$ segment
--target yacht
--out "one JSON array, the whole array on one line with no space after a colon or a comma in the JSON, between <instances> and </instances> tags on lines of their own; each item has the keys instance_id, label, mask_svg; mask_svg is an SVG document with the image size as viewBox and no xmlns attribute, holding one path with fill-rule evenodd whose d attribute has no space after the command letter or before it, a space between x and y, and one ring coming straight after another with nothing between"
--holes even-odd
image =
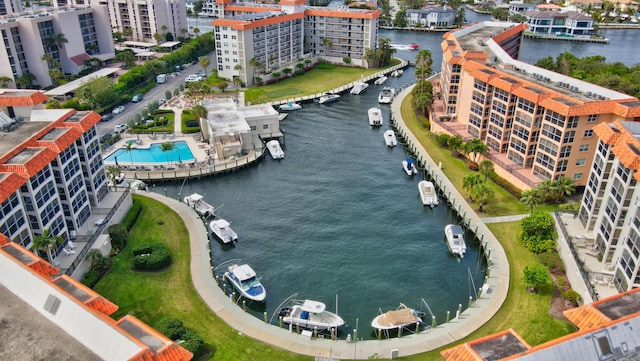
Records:
<instances>
[{"instance_id":1,"label":"yacht","mask_svg":"<svg viewBox=\"0 0 640 361\"><path fill-rule=\"evenodd\" d=\"M382 75L374 81L375 86L376 85L380 85L384 84L387 80L388 78L386 76Z\"/></svg>"},{"instance_id":2,"label":"yacht","mask_svg":"<svg viewBox=\"0 0 640 361\"><path fill-rule=\"evenodd\" d=\"M266 143L266 145L273 159L284 159L285 155L278 140L274 139Z\"/></svg>"},{"instance_id":3,"label":"yacht","mask_svg":"<svg viewBox=\"0 0 640 361\"><path fill-rule=\"evenodd\" d=\"M326 104L332 102L338 101L340 97L340 95L334 93L330 93L328 92L321 96L320 98L316 99L316 102L319 104Z\"/></svg>"},{"instance_id":4,"label":"yacht","mask_svg":"<svg viewBox=\"0 0 640 361\"><path fill-rule=\"evenodd\" d=\"M200 217L207 218L211 216L215 216L215 210L213 206L205 201L203 195L198 193L194 193L186 197L182 201L190 207L193 208Z\"/></svg>"},{"instance_id":5,"label":"yacht","mask_svg":"<svg viewBox=\"0 0 640 361\"><path fill-rule=\"evenodd\" d=\"M423 205L433 207L437 206L439 204L439 200L433 183L429 181L423 180L418 183L419 192L421 200Z\"/></svg>"},{"instance_id":6,"label":"yacht","mask_svg":"<svg viewBox=\"0 0 640 361\"><path fill-rule=\"evenodd\" d=\"M369 85L368 83L361 80L357 82L356 82L350 91L350 94L357 95L361 94L362 93L368 89Z\"/></svg>"},{"instance_id":7,"label":"yacht","mask_svg":"<svg viewBox=\"0 0 640 361\"><path fill-rule=\"evenodd\" d=\"M225 244L237 242L238 238L236 232L231 229L229 222L224 219L218 219L210 221L209 227L212 233Z\"/></svg>"},{"instance_id":8,"label":"yacht","mask_svg":"<svg viewBox=\"0 0 640 361\"><path fill-rule=\"evenodd\" d=\"M412 309L401 303L399 307L395 310L391 310L381 314L374 318L370 325L377 330L383 330L388 331L393 330L397 330L401 328L409 328L414 325L422 323L422 313L413 309Z\"/></svg>"},{"instance_id":9,"label":"yacht","mask_svg":"<svg viewBox=\"0 0 640 361\"><path fill-rule=\"evenodd\" d=\"M282 318L282 322L289 324L312 330L322 331L336 329L345 324L343 319L335 313L326 310L325 304L321 302L312 300L306 300L302 301L294 300L293 305L280 309L279 314Z\"/></svg>"},{"instance_id":10,"label":"yacht","mask_svg":"<svg viewBox=\"0 0 640 361\"><path fill-rule=\"evenodd\" d=\"M383 124L383 119L381 109L377 107L371 107L373 108L369 108L368 113L369 123L370 125L375 127L382 126Z\"/></svg>"},{"instance_id":11,"label":"yacht","mask_svg":"<svg viewBox=\"0 0 640 361\"><path fill-rule=\"evenodd\" d=\"M224 273L224 279L228 280L241 295L241 296L251 300L261 302L265 300L266 296L266 290L257 277L255 271L247 264L239 265L236 264L229 266L228 271Z\"/></svg>"},{"instance_id":12,"label":"yacht","mask_svg":"<svg viewBox=\"0 0 640 361\"><path fill-rule=\"evenodd\" d=\"M279 110L284 111L290 111L302 109L302 107L300 104L293 102L287 102L286 104L282 104L279 106Z\"/></svg>"},{"instance_id":13,"label":"yacht","mask_svg":"<svg viewBox=\"0 0 640 361\"><path fill-rule=\"evenodd\" d=\"M449 250L453 254L459 256L463 258L466 251L466 244L464 238L464 232L461 226L457 225L450 224L445 226L445 233Z\"/></svg>"}]
</instances>

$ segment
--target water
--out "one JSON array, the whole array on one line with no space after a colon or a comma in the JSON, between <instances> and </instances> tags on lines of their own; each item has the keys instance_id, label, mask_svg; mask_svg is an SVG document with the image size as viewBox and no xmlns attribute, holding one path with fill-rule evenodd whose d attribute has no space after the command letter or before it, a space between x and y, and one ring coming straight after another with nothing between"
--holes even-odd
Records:
<instances>
[{"instance_id":1,"label":"water","mask_svg":"<svg viewBox=\"0 0 640 361\"><path fill-rule=\"evenodd\" d=\"M190 161L194 160L194 156L185 141L174 141L174 150L163 152L160 143L154 143L148 148L135 148L129 151L123 148L118 149L105 158L104 161L109 162L116 162L116 160L136 163L162 163L180 161ZM130 142L135 142L135 140L131 140Z\"/></svg>"}]
</instances>

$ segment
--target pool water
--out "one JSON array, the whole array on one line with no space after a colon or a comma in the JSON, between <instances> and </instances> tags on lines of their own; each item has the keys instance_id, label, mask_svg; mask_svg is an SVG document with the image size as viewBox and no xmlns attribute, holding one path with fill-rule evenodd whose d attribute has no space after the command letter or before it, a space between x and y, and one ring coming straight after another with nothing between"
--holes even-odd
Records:
<instances>
[{"instance_id":1,"label":"pool water","mask_svg":"<svg viewBox=\"0 0 640 361\"><path fill-rule=\"evenodd\" d=\"M161 143L154 143L148 148L134 148L129 151L123 148L121 148L112 153L103 160L106 162L116 162L151 163L164 163L193 161L195 159L190 149L185 141L174 141L174 150L163 152L162 149Z\"/></svg>"}]
</instances>

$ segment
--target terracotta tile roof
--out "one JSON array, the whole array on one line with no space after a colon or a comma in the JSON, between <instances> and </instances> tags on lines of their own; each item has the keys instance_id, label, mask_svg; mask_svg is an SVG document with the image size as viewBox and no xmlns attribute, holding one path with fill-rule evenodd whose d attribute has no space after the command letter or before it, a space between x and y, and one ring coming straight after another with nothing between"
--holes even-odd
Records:
<instances>
[{"instance_id":1,"label":"terracotta tile roof","mask_svg":"<svg viewBox=\"0 0 640 361\"><path fill-rule=\"evenodd\" d=\"M280 12L281 8L276 6L272 7L249 6L233 5L228 5L224 7L225 12L232 11L230 12L235 12L239 14L250 13L257 13L271 11L275 11Z\"/></svg>"},{"instance_id":2,"label":"terracotta tile roof","mask_svg":"<svg viewBox=\"0 0 640 361\"><path fill-rule=\"evenodd\" d=\"M31 270L32 272L40 275L44 278L48 280L53 276L59 273L59 269L53 266L19 244L14 242L10 242L0 246L0 252L4 253L8 258L14 259L16 263Z\"/></svg>"},{"instance_id":3,"label":"terracotta tile roof","mask_svg":"<svg viewBox=\"0 0 640 361\"><path fill-rule=\"evenodd\" d=\"M21 177L15 173L3 170L4 167L0 166L1 171L0 174L0 203L7 199L21 187L21 186L25 184L26 180L25 178Z\"/></svg>"},{"instance_id":4,"label":"terracotta tile roof","mask_svg":"<svg viewBox=\"0 0 640 361\"><path fill-rule=\"evenodd\" d=\"M6 236L4 234L0 233L0 246L2 246L8 244L10 241L10 239Z\"/></svg>"},{"instance_id":5,"label":"terracotta tile roof","mask_svg":"<svg viewBox=\"0 0 640 361\"><path fill-rule=\"evenodd\" d=\"M282 5L302 5L306 4L306 0L282 0L277 4Z\"/></svg>"},{"instance_id":6,"label":"terracotta tile roof","mask_svg":"<svg viewBox=\"0 0 640 361\"><path fill-rule=\"evenodd\" d=\"M41 92L36 90L24 90L20 89L16 90L12 89L2 89L0 92L0 106L12 107L33 106L41 104L47 101L48 97Z\"/></svg>"},{"instance_id":7,"label":"terracotta tile roof","mask_svg":"<svg viewBox=\"0 0 640 361\"><path fill-rule=\"evenodd\" d=\"M324 17L347 18L374 19L380 18L381 13L379 10L359 11L354 11L334 10L322 8L307 8L304 12L304 16L320 16Z\"/></svg>"},{"instance_id":8,"label":"terracotta tile roof","mask_svg":"<svg viewBox=\"0 0 640 361\"><path fill-rule=\"evenodd\" d=\"M84 61L90 59L90 56L86 53L83 53L70 57L70 60L75 64L79 66L80 66L84 65Z\"/></svg>"},{"instance_id":9,"label":"terracotta tile roof","mask_svg":"<svg viewBox=\"0 0 640 361\"><path fill-rule=\"evenodd\" d=\"M611 145L615 144L622 135L621 125L617 121L612 123L602 123L595 126L593 128L594 133L606 144Z\"/></svg>"},{"instance_id":10,"label":"terracotta tile roof","mask_svg":"<svg viewBox=\"0 0 640 361\"><path fill-rule=\"evenodd\" d=\"M500 360L515 354L519 354L524 351L531 348L529 344L521 338L521 336L511 329L508 329L503 331L461 344L445 350L441 351L441 355L448 361L483 361L486 359L497 359L498 356ZM481 353L487 353L482 351L489 349L493 357L490 358L481 356Z\"/></svg>"},{"instance_id":11,"label":"terracotta tile roof","mask_svg":"<svg viewBox=\"0 0 640 361\"><path fill-rule=\"evenodd\" d=\"M577 308L566 310L562 313L575 325L580 329L590 329L596 327L600 327L606 325L612 320L604 315L593 306L593 304L588 304Z\"/></svg>"},{"instance_id":12,"label":"terracotta tile roof","mask_svg":"<svg viewBox=\"0 0 640 361\"><path fill-rule=\"evenodd\" d=\"M230 19L220 18L213 21L212 24L215 26L228 26L236 30L246 30L268 25L277 24L297 19L301 19L305 16L301 13L296 13L292 14L287 14L271 17L264 18L255 20L248 20Z\"/></svg>"},{"instance_id":13,"label":"terracotta tile roof","mask_svg":"<svg viewBox=\"0 0 640 361\"><path fill-rule=\"evenodd\" d=\"M522 32L523 34L527 27L525 24L521 23L509 29L508 29L501 32L491 38L493 40L497 43L499 44L503 41L506 40L519 32Z\"/></svg>"},{"instance_id":14,"label":"terracotta tile roof","mask_svg":"<svg viewBox=\"0 0 640 361\"><path fill-rule=\"evenodd\" d=\"M116 325L120 326L124 323L130 324L148 334L152 337L161 341L164 344L156 350L152 350L141 341L132 335L131 336L132 339L137 341L141 346L147 347L147 348L128 360L133 361L186 361L191 360L193 356L191 353L146 324L135 317L128 314L116 322ZM123 332L127 332L125 328L122 328Z\"/></svg>"}]
</instances>

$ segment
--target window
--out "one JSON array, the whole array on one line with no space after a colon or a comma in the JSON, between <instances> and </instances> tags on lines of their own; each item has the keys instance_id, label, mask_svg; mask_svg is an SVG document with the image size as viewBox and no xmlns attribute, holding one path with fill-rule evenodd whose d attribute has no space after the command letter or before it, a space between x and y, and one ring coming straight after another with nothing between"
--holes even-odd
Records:
<instances>
[{"instance_id":1,"label":"window","mask_svg":"<svg viewBox=\"0 0 640 361\"><path fill-rule=\"evenodd\" d=\"M555 163L553 159L545 154L539 152L536 156L536 163L537 163L552 171L555 169Z\"/></svg>"},{"instance_id":2,"label":"window","mask_svg":"<svg viewBox=\"0 0 640 361\"><path fill-rule=\"evenodd\" d=\"M583 173L574 173L572 178L574 179L572 180L581 180L583 176Z\"/></svg>"},{"instance_id":3,"label":"window","mask_svg":"<svg viewBox=\"0 0 640 361\"><path fill-rule=\"evenodd\" d=\"M576 161L576 166L584 166L586 162L586 159L585 158L581 158Z\"/></svg>"},{"instance_id":4,"label":"window","mask_svg":"<svg viewBox=\"0 0 640 361\"><path fill-rule=\"evenodd\" d=\"M598 120L598 116L597 114L593 114L588 116L587 121L589 123L596 122Z\"/></svg>"},{"instance_id":5,"label":"window","mask_svg":"<svg viewBox=\"0 0 640 361\"><path fill-rule=\"evenodd\" d=\"M572 146L563 146L560 151L559 156L561 158L565 158L570 156Z\"/></svg>"},{"instance_id":6,"label":"window","mask_svg":"<svg viewBox=\"0 0 640 361\"><path fill-rule=\"evenodd\" d=\"M535 103L532 102L522 98L521 97L518 101L517 107L529 113L533 114L535 109Z\"/></svg>"},{"instance_id":7,"label":"window","mask_svg":"<svg viewBox=\"0 0 640 361\"><path fill-rule=\"evenodd\" d=\"M556 112L549 110L551 111L548 111L545 117L545 120L562 128L564 128L565 124L565 117L562 115Z\"/></svg>"},{"instance_id":8,"label":"window","mask_svg":"<svg viewBox=\"0 0 640 361\"><path fill-rule=\"evenodd\" d=\"M269 128L269 124L263 124L263 130L268 130Z\"/></svg>"},{"instance_id":9,"label":"window","mask_svg":"<svg viewBox=\"0 0 640 361\"><path fill-rule=\"evenodd\" d=\"M593 135L593 130L586 130L583 137L588 138L592 137Z\"/></svg>"},{"instance_id":10,"label":"window","mask_svg":"<svg viewBox=\"0 0 640 361\"><path fill-rule=\"evenodd\" d=\"M476 79L474 82L474 88L484 92L486 92L487 88L487 83L483 82L484 81L478 80Z\"/></svg>"},{"instance_id":11,"label":"window","mask_svg":"<svg viewBox=\"0 0 640 361\"><path fill-rule=\"evenodd\" d=\"M547 137L559 143L562 135L562 131L552 126L548 125L544 125L542 129L542 134Z\"/></svg>"},{"instance_id":12,"label":"window","mask_svg":"<svg viewBox=\"0 0 640 361\"><path fill-rule=\"evenodd\" d=\"M560 160L558 163L556 170L556 172L563 172L567 170L568 160Z\"/></svg>"},{"instance_id":13,"label":"window","mask_svg":"<svg viewBox=\"0 0 640 361\"><path fill-rule=\"evenodd\" d=\"M509 100L509 94L508 92L501 89L495 89L494 94L494 98L501 100L504 102L508 102Z\"/></svg>"},{"instance_id":14,"label":"window","mask_svg":"<svg viewBox=\"0 0 640 361\"><path fill-rule=\"evenodd\" d=\"M575 131L568 131L567 133L566 131L563 141L563 143L572 143L574 140L575 135Z\"/></svg>"},{"instance_id":15,"label":"window","mask_svg":"<svg viewBox=\"0 0 640 361\"><path fill-rule=\"evenodd\" d=\"M587 152L589 149L589 145L587 144L582 144L584 145L580 145L579 151L582 152Z\"/></svg>"}]
</instances>

